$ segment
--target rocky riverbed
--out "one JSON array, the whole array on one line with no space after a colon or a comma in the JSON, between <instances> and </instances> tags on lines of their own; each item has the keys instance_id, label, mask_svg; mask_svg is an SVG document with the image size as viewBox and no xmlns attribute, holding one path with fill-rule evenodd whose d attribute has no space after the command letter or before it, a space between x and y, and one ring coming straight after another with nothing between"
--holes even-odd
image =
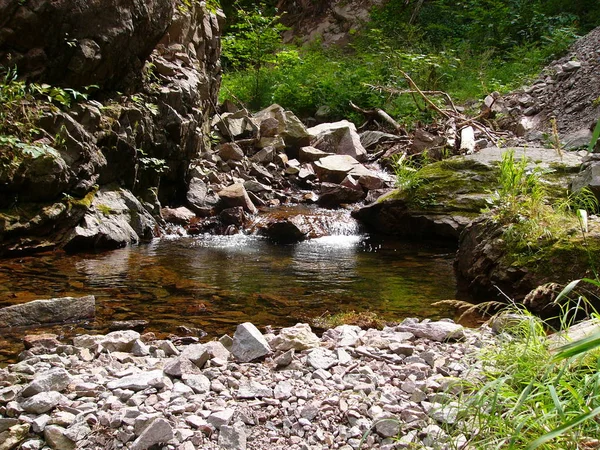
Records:
<instances>
[{"instance_id":1,"label":"rocky riverbed","mask_svg":"<svg viewBox=\"0 0 600 450\"><path fill-rule=\"evenodd\" d=\"M462 442L451 442L443 428L457 421L457 380L477 378L479 368L474 355L480 347L494 338L487 327L472 331L447 320L436 322L406 318L401 324L378 330L345 325L327 331L319 339L305 323L264 335L251 323L240 324L233 336L201 344L180 339L158 340L150 333L142 335L134 331L119 331L103 335L79 335L68 345L49 335L25 338L27 350L20 355L20 362L0 370L0 449L148 449L327 449L458 448Z\"/></svg>"}]
</instances>

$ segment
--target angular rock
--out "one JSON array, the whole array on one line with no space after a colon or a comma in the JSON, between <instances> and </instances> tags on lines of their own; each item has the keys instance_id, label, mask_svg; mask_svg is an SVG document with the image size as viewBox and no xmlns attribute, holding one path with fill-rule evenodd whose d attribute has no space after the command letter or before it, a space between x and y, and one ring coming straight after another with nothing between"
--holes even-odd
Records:
<instances>
[{"instance_id":1,"label":"angular rock","mask_svg":"<svg viewBox=\"0 0 600 450\"><path fill-rule=\"evenodd\" d=\"M247 446L247 435L245 426L243 422L238 421L231 426L225 425L220 428L220 432L218 442L221 447L222 448L230 450L246 450Z\"/></svg>"},{"instance_id":2,"label":"angular rock","mask_svg":"<svg viewBox=\"0 0 600 450\"><path fill-rule=\"evenodd\" d=\"M130 191L123 189L113 189L108 187L100 190L93 199L92 206L86 213L79 225L73 230L67 238L65 249L69 251L79 251L91 249L111 249L123 247L129 244L135 244L143 240L151 240L154 236L155 230L159 229L158 224L142 204Z\"/></svg>"},{"instance_id":3,"label":"angular rock","mask_svg":"<svg viewBox=\"0 0 600 450\"><path fill-rule=\"evenodd\" d=\"M195 217L195 214L189 209L183 206L176 208L170 208L166 207L161 209L161 214L163 218L166 222L181 225L185 225L189 224L191 220Z\"/></svg>"},{"instance_id":4,"label":"angular rock","mask_svg":"<svg viewBox=\"0 0 600 450\"><path fill-rule=\"evenodd\" d=\"M352 188L339 184L327 183L323 183L321 183L319 195L317 202L319 205L328 208L335 208L345 204L350 204L358 202L362 200L366 197L366 192Z\"/></svg>"},{"instance_id":5,"label":"angular rock","mask_svg":"<svg viewBox=\"0 0 600 450\"><path fill-rule=\"evenodd\" d=\"M10 306L0 309L0 328L41 324L68 322L93 318L95 315L95 296L86 296L78 298L68 297L43 300L37 300L22 304Z\"/></svg>"},{"instance_id":6,"label":"angular rock","mask_svg":"<svg viewBox=\"0 0 600 450\"><path fill-rule=\"evenodd\" d=\"M273 389L260 383L256 381L251 380L241 384L237 392L237 397L243 399L256 398L269 397L273 397Z\"/></svg>"},{"instance_id":7,"label":"angular rock","mask_svg":"<svg viewBox=\"0 0 600 450\"><path fill-rule=\"evenodd\" d=\"M233 417L234 413L234 409L224 409L224 410L213 412L206 420L217 429L221 429L221 427L228 425L231 421Z\"/></svg>"},{"instance_id":8,"label":"angular rock","mask_svg":"<svg viewBox=\"0 0 600 450\"><path fill-rule=\"evenodd\" d=\"M300 162L314 162L324 157L333 155L333 153L329 153L310 146L300 148L298 158Z\"/></svg>"},{"instance_id":9,"label":"angular rock","mask_svg":"<svg viewBox=\"0 0 600 450\"><path fill-rule=\"evenodd\" d=\"M47 425L44 430L44 438L49 445L54 449L59 450L72 450L76 448L76 443L66 436L66 429L60 426L56 425Z\"/></svg>"},{"instance_id":10,"label":"angular rock","mask_svg":"<svg viewBox=\"0 0 600 450\"><path fill-rule=\"evenodd\" d=\"M139 436L133 443L131 447L132 450L145 450L156 444L166 443L174 438L173 428L169 422L162 418L158 418L146 426L146 427Z\"/></svg>"},{"instance_id":11,"label":"angular rock","mask_svg":"<svg viewBox=\"0 0 600 450\"><path fill-rule=\"evenodd\" d=\"M237 144L233 143L225 143L220 146L218 152L219 156L225 161L231 160L235 161L239 161L243 160L244 156L244 152Z\"/></svg>"},{"instance_id":12,"label":"angular rock","mask_svg":"<svg viewBox=\"0 0 600 450\"><path fill-rule=\"evenodd\" d=\"M27 412L35 414L42 414L53 409L58 405L66 401L66 397L55 391L50 391L48 392L42 392L34 395L21 403L21 407Z\"/></svg>"},{"instance_id":13,"label":"angular rock","mask_svg":"<svg viewBox=\"0 0 600 450\"><path fill-rule=\"evenodd\" d=\"M240 362L248 362L267 355L271 352L271 348L260 331L250 322L239 324L233 337L233 342L231 350L232 355Z\"/></svg>"},{"instance_id":14,"label":"angular rock","mask_svg":"<svg viewBox=\"0 0 600 450\"><path fill-rule=\"evenodd\" d=\"M100 343L105 349L111 352L130 352L135 342L140 339L140 333L132 330L113 331L104 336Z\"/></svg>"},{"instance_id":15,"label":"angular rock","mask_svg":"<svg viewBox=\"0 0 600 450\"><path fill-rule=\"evenodd\" d=\"M182 381L188 386L197 394L204 394L210 391L210 381L205 375L201 374L188 374L184 373L182 376Z\"/></svg>"},{"instance_id":16,"label":"angular rock","mask_svg":"<svg viewBox=\"0 0 600 450\"><path fill-rule=\"evenodd\" d=\"M42 333L44 334L27 335L23 338L23 342L26 349L36 348L42 348L50 350L55 350L61 343L57 340L58 336L54 334L48 333Z\"/></svg>"},{"instance_id":17,"label":"angular rock","mask_svg":"<svg viewBox=\"0 0 600 450\"><path fill-rule=\"evenodd\" d=\"M16 424L5 430L0 431L0 450L10 450L18 448L19 444L24 441L27 437L29 432L30 426L29 424Z\"/></svg>"},{"instance_id":18,"label":"angular rock","mask_svg":"<svg viewBox=\"0 0 600 450\"><path fill-rule=\"evenodd\" d=\"M54 368L35 378L30 384L25 387L21 393L22 397L30 397L42 392L53 391L61 392L65 390L71 381L71 376L64 368Z\"/></svg>"},{"instance_id":19,"label":"angular rock","mask_svg":"<svg viewBox=\"0 0 600 450\"><path fill-rule=\"evenodd\" d=\"M151 370L153 371L142 372L127 376L111 381L107 384L107 388L112 390L117 389L129 389L134 391L138 391L146 389L150 387L161 388L165 386L164 378L164 374L162 370Z\"/></svg>"},{"instance_id":20,"label":"angular rock","mask_svg":"<svg viewBox=\"0 0 600 450\"><path fill-rule=\"evenodd\" d=\"M439 342L464 339L465 334L465 330L463 326L455 323L442 321L432 322L410 322L406 321L396 327L397 331L405 332L409 332L415 335L416 337L428 339Z\"/></svg>"},{"instance_id":21,"label":"angular rock","mask_svg":"<svg viewBox=\"0 0 600 450\"><path fill-rule=\"evenodd\" d=\"M189 360L195 364L198 368L202 368L211 356L207 347L203 344L192 344L185 347L181 353L180 356Z\"/></svg>"},{"instance_id":22,"label":"angular rock","mask_svg":"<svg viewBox=\"0 0 600 450\"><path fill-rule=\"evenodd\" d=\"M281 329L278 335L270 342L270 346L277 351L286 351L292 349L300 351L320 346L320 339L312 331L309 325L305 323L298 323L295 326Z\"/></svg>"},{"instance_id":23,"label":"angular rock","mask_svg":"<svg viewBox=\"0 0 600 450\"><path fill-rule=\"evenodd\" d=\"M189 375L200 374L201 372L199 367L191 361L185 357L179 356L179 357L172 359L167 363L163 369L164 373L172 377L181 378L184 374Z\"/></svg>"},{"instance_id":24,"label":"angular rock","mask_svg":"<svg viewBox=\"0 0 600 450\"><path fill-rule=\"evenodd\" d=\"M360 138L353 123L344 120L336 123L327 123L318 125L307 130L312 139L311 145L325 152L333 153L339 155L347 155L352 157L359 161L365 160L367 153L360 141Z\"/></svg>"},{"instance_id":25,"label":"angular rock","mask_svg":"<svg viewBox=\"0 0 600 450\"><path fill-rule=\"evenodd\" d=\"M214 207L218 204L219 198L216 193L212 192L207 184L200 178L195 177L190 180L186 197L187 203L191 210L202 218L210 215Z\"/></svg>"},{"instance_id":26,"label":"angular rock","mask_svg":"<svg viewBox=\"0 0 600 450\"><path fill-rule=\"evenodd\" d=\"M223 189L217 193L221 201L226 208L242 206L247 213L256 214L258 211L250 199L242 183L237 183Z\"/></svg>"},{"instance_id":27,"label":"angular rock","mask_svg":"<svg viewBox=\"0 0 600 450\"><path fill-rule=\"evenodd\" d=\"M336 354L330 350L323 348L317 348L308 353L307 360L308 364L315 369L321 369L326 370L338 364L338 360Z\"/></svg>"}]
</instances>

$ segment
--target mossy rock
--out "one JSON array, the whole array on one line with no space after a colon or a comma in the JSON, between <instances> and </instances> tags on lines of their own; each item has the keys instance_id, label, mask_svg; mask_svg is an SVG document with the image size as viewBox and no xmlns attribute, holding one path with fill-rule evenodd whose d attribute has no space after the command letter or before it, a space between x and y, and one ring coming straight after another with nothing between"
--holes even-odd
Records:
<instances>
[{"instance_id":1,"label":"mossy rock","mask_svg":"<svg viewBox=\"0 0 600 450\"><path fill-rule=\"evenodd\" d=\"M581 160L579 156L571 154L561 156L551 149L529 148L487 148L476 154L454 157L427 165L418 171L418 183L410 189L397 189L381 197L375 202L354 212L353 216L374 231L407 237L422 237L458 240L461 232L471 221L479 217L489 205L493 194L498 187L499 164L504 153L510 150L514 151L516 159L523 157L528 159L530 167L540 167L543 171L543 179L547 187L550 199L564 197L569 183L579 168Z\"/></svg>"}]
</instances>

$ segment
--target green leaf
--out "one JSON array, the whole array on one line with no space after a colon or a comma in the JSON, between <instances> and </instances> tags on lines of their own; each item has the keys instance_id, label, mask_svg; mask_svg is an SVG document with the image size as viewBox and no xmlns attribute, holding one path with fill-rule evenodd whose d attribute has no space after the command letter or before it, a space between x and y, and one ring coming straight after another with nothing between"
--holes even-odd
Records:
<instances>
[{"instance_id":1,"label":"green leaf","mask_svg":"<svg viewBox=\"0 0 600 450\"><path fill-rule=\"evenodd\" d=\"M563 346L559 348L557 354L555 355L555 359L565 359L582 354L600 347L600 331L599 331L587 337L578 340Z\"/></svg>"},{"instance_id":2,"label":"green leaf","mask_svg":"<svg viewBox=\"0 0 600 450\"><path fill-rule=\"evenodd\" d=\"M579 415L570 421L565 423L559 427L544 435L534 441L528 446L527 450L532 450L536 449L549 441L558 437L567 431L576 426L584 422L593 418L600 413L600 407L599 407L587 413Z\"/></svg>"},{"instance_id":3,"label":"green leaf","mask_svg":"<svg viewBox=\"0 0 600 450\"><path fill-rule=\"evenodd\" d=\"M593 132L591 141L588 147L588 152L592 152L596 143L600 137L600 119L599 119L596 124L595 128Z\"/></svg>"}]
</instances>

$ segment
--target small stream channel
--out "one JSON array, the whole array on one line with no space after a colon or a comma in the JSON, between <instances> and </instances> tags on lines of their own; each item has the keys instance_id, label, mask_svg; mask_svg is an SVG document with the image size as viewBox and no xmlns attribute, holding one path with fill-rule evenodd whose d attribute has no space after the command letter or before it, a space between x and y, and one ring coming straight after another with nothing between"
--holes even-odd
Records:
<instances>
[{"instance_id":1,"label":"small stream channel","mask_svg":"<svg viewBox=\"0 0 600 450\"><path fill-rule=\"evenodd\" d=\"M457 285L452 266L455 248L437 243L403 241L362 233L346 212L341 212L331 229L332 235L287 245L276 245L257 235L214 236L208 235L162 238L147 244L129 247L105 253L68 255L59 252L0 261L0 307L36 299L69 296L96 295L97 317L93 323L44 328L66 336L93 331L106 332L111 321L141 319L149 321L148 331L176 334L178 325L203 329L210 337L233 332L237 324L250 321L257 325L289 326L328 313L371 310L393 321L410 316L438 318L449 313L431 304L438 300L457 298ZM0 362L11 358L22 349L19 338L25 330L13 330L0 336Z\"/></svg>"}]
</instances>

